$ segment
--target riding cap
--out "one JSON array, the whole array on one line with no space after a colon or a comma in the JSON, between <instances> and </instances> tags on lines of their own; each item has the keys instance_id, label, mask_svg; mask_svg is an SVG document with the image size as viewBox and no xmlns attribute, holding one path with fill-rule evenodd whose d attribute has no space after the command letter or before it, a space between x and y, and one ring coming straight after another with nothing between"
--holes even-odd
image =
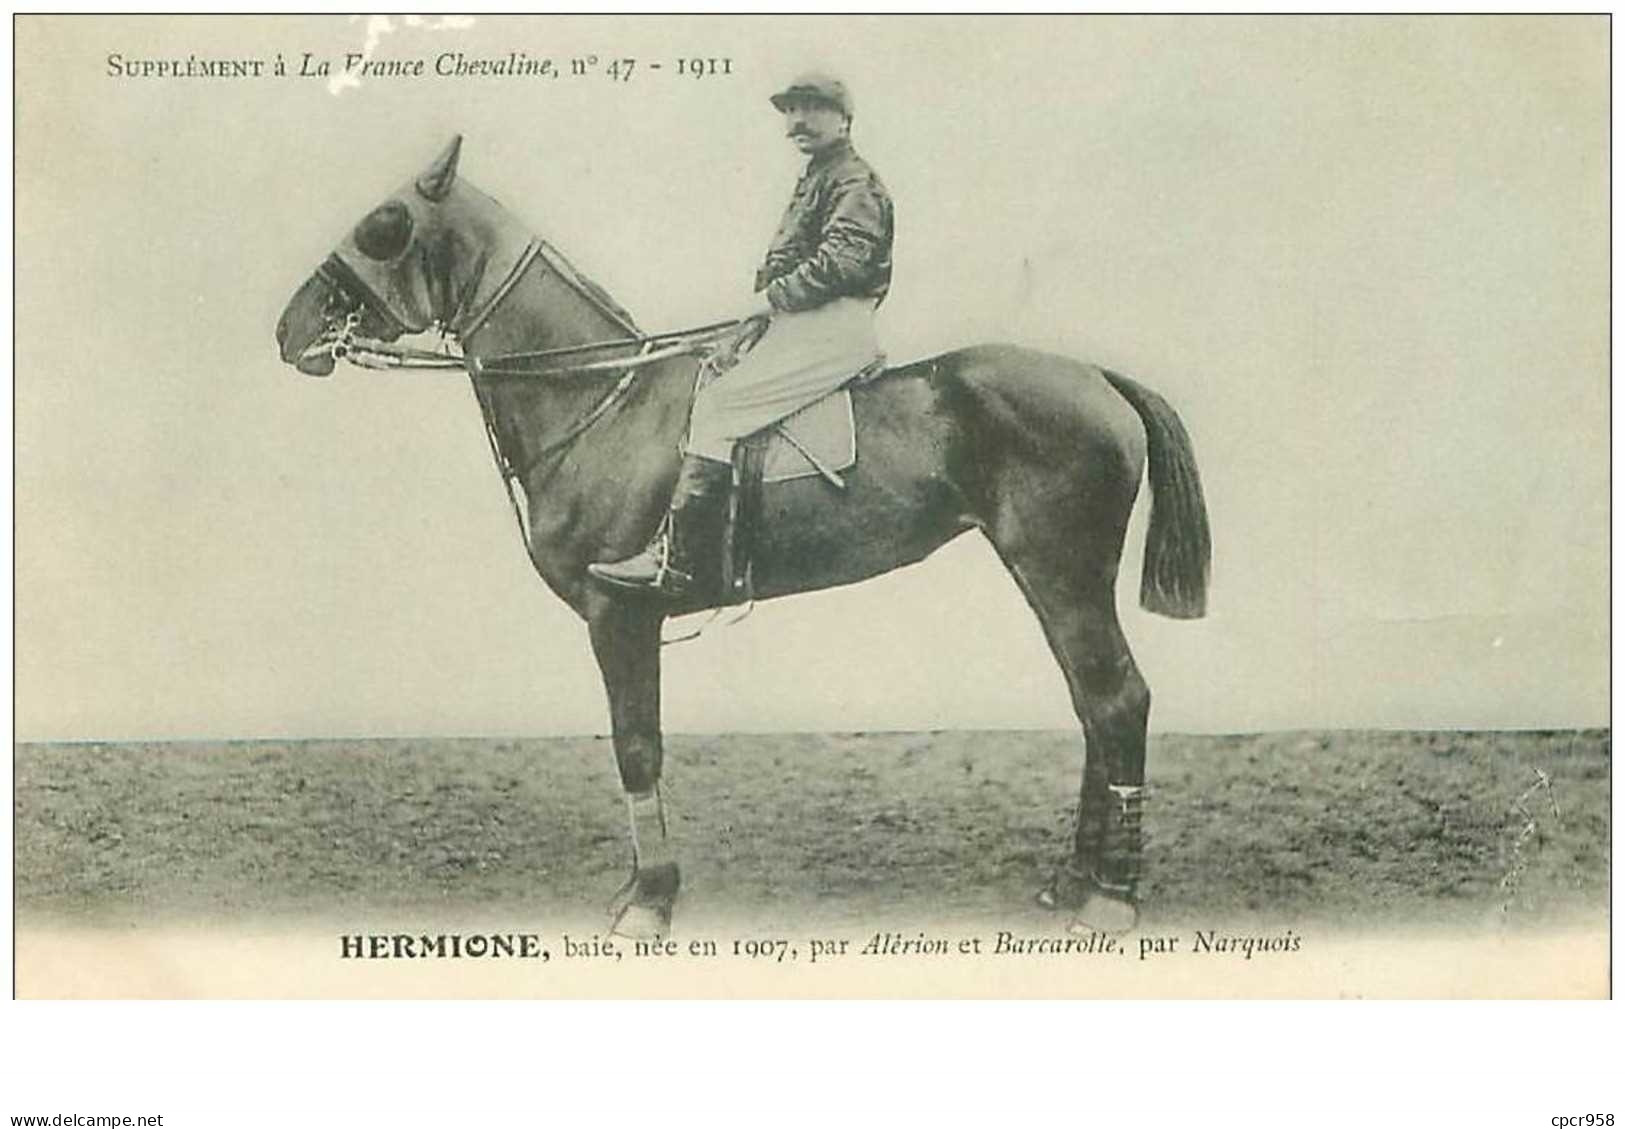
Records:
<instances>
[{"instance_id":1,"label":"riding cap","mask_svg":"<svg viewBox=\"0 0 1625 1129\"><path fill-rule=\"evenodd\" d=\"M826 74L814 72L797 76L785 89L771 96L770 101L777 110L784 111L790 99L800 98L811 99L824 102L839 110L850 120L853 115L853 101L845 84L838 79Z\"/></svg>"}]
</instances>

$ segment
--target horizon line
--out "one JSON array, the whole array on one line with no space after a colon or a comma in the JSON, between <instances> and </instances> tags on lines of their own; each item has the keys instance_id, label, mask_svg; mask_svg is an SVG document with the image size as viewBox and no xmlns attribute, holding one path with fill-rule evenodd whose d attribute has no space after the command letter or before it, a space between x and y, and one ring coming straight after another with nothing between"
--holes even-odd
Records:
<instances>
[{"instance_id":1,"label":"horizon line","mask_svg":"<svg viewBox=\"0 0 1625 1129\"><path fill-rule=\"evenodd\" d=\"M586 733L490 734L345 734L309 735L73 737L29 739L12 738L13 747L58 745L223 744L315 743L353 741L484 741L613 740L609 732ZM1259 736L1370 733L1397 734L1531 734L1536 733L1611 734L1611 724L1596 725L1460 726L1384 726L1380 725L1266 728L1227 730L1152 730L1147 737L1255 737ZM1060 734L1083 736L1078 728L1050 726L899 728L792 730L668 731L663 737L738 737L845 736L851 737L994 733Z\"/></svg>"}]
</instances>

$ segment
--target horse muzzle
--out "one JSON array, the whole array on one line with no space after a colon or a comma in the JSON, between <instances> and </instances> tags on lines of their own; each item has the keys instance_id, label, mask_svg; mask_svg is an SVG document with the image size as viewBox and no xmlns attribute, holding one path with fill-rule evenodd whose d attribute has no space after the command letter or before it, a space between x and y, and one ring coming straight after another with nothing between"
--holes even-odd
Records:
<instances>
[{"instance_id":1,"label":"horse muzzle","mask_svg":"<svg viewBox=\"0 0 1625 1129\"><path fill-rule=\"evenodd\" d=\"M295 357L287 360L300 372L306 375L322 377L330 376L335 370L337 355L333 338L325 336L310 344Z\"/></svg>"},{"instance_id":2,"label":"horse muzzle","mask_svg":"<svg viewBox=\"0 0 1625 1129\"><path fill-rule=\"evenodd\" d=\"M276 326L275 336L281 360L307 375L328 376L335 367L334 343L339 339L341 328L332 323L327 307L331 293L329 286L320 276L312 276L299 289L290 300Z\"/></svg>"}]
</instances>

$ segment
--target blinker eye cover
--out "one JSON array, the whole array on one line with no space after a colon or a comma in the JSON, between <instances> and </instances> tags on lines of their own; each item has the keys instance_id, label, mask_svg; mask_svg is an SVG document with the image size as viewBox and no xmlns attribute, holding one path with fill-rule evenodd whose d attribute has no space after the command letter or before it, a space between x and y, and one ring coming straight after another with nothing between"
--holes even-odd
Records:
<instances>
[{"instance_id":1,"label":"blinker eye cover","mask_svg":"<svg viewBox=\"0 0 1625 1129\"><path fill-rule=\"evenodd\" d=\"M357 226L354 233L354 241L358 249L372 260L385 261L395 258L408 246L413 228L413 220L409 209L402 203L395 201L383 205L367 215Z\"/></svg>"}]
</instances>

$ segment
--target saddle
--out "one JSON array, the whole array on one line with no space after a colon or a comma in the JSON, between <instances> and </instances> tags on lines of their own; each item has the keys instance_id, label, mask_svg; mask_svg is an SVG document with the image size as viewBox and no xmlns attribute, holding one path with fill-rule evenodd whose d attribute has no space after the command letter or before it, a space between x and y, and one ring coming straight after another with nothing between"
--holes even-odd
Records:
<instances>
[{"instance_id":1,"label":"saddle","mask_svg":"<svg viewBox=\"0 0 1625 1129\"><path fill-rule=\"evenodd\" d=\"M751 573L757 534L761 524L765 486L818 476L834 489L845 489L842 473L850 469L857 461L856 436L851 387L880 375L887 365L882 355L850 375L841 386L783 420L736 442L733 454L733 484L721 546L721 607L742 603L753 599ZM721 373L706 363L696 384L696 391Z\"/></svg>"}]
</instances>

